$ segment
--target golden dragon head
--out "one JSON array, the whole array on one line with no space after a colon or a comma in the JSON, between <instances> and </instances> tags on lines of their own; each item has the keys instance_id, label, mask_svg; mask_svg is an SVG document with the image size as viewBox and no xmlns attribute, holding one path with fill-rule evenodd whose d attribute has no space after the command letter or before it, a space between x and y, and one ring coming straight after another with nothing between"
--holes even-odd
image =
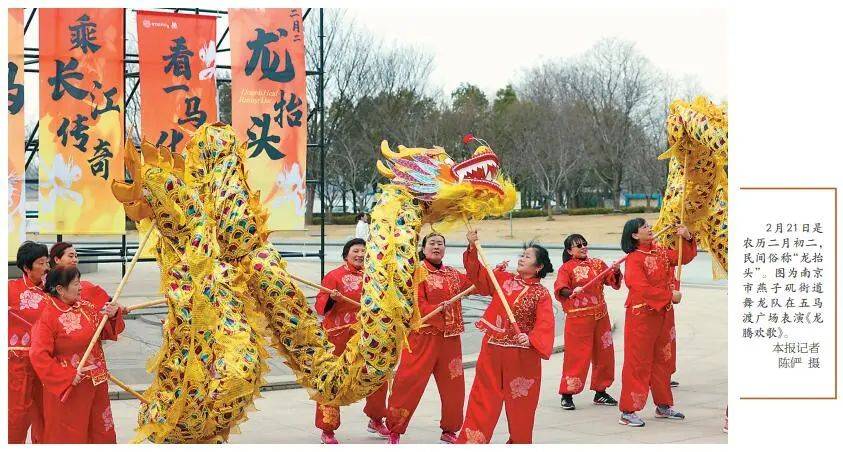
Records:
<instances>
[{"instance_id":1,"label":"golden dragon head","mask_svg":"<svg viewBox=\"0 0 843 452\"><path fill-rule=\"evenodd\" d=\"M157 147L148 141L144 141L139 152L131 141L126 140L125 165L132 182L112 181L111 190L116 199L123 203L127 216L132 220L138 222L148 218L155 222L160 233L165 236L173 237L193 227L189 224L191 219L201 218L204 214L202 204L196 192L186 185L184 179L185 162L181 156L165 147Z\"/></svg>"},{"instance_id":2,"label":"golden dragon head","mask_svg":"<svg viewBox=\"0 0 843 452\"><path fill-rule=\"evenodd\" d=\"M393 184L403 187L424 204L424 221L432 223L442 221L451 222L469 218L478 220L490 215L503 215L514 207L516 193L514 185L500 173L500 163L497 156L488 145L484 144L478 147L472 156L464 161L456 163L442 147L426 148L408 148L398 145L398 152L393 152L385 140L381 144L381 152L387 163L378 160L377 167L379 172Z\"/></svg>"}]
</instances>

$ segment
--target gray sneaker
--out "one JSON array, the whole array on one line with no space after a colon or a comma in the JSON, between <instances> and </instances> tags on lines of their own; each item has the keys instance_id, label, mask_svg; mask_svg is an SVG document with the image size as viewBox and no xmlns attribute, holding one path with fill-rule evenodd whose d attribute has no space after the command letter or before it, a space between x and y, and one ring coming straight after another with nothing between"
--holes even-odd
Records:
<instances>
[{"instance_id":1,"label":"gray sneaker","mask_svg":"<svg viewBox=\"0 0 843 452\"><path fill-rule=\"evenodd\" d=\"M684 420L685 418L684 414L675 410L671 407L666 406L662 407L657 406L655 412L655 418L663 418L677 420Z\"/></svg>"},{"instance_id":2,"label":"gray sneaker","mask_svg":"<svg viewBox=\"0 0 843 452\"><path fill-rule=\"evenodd\" d=\"M624 425L632 427L643 427L646 423L635 413L622 413L622 414L619 420L619 424Z\"/></svg>"}]
</instances>

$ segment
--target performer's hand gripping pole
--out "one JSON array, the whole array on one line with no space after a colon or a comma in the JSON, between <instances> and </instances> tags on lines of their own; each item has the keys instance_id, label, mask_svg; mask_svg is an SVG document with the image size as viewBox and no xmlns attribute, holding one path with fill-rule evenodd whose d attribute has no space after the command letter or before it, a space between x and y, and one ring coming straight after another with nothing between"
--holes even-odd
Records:
<instances>
[{"instance_id":1,"label":"performer's hand gripping pole","mask_svg":"<svg viewBox=\"0 0 843 452\"><path fill-rule=\"evenodd\" d=\"M124 276L114 294L111 303L116 303L124 288L144 248L155 227L151 227L142 239ZM97 328L88 346L77 367L77 373L81 373L95 345L99 340L101 333L109 319L108 315L104 315ZM63 396L61 399L62 402L66 401L72 389L72 386Z\"/></svg>"},{"instance_id":2,"label":"performer's hand gripping pole","mask_svg":"<svg viewBox=\"0 0 843 452\"><path fill-rule=\"evenodd\" d=\"M332 293L334 291L328 288L296 276L288 273L289 277L294 280L324 292L328 293ZM360 303L353 300L343 294L339 294L339 297L344 301L350 303L359 307Z\"/></svg>"},{"instance_id":3,"label":"performer's hand gripping pole","mask_svg":"<svg viewBox=\"0 0 843 452\"><path fill-rule=\"evenodd\" d=\"M603 278L611 272L614 271L612 267L616 264L621 264L628 258L629 253L618 260L611 266L599 274L594 278L582 286L581 286L583 291L589 287L595 284L600 280L602 283ZM655 239L675 226L673 225L668 225L656 233L653 238Z\"/></svg>"},{"instance_id":4,"label":"performer's hand gripping pole","mask_svg":"<svg viewBox=\"0 0 843 452\"><path fill-rule=\"evenodd\" d=\"M441 303L432 311L420 319L419 325L423 326L425 322L440 312L446 307L452 303L463 298L475 290L477 288L473 285L472 285L466 289L445 302Z\"/></svg>"},{"instance_id":5,"label":"performer's hand gripping pole","mask_svg":"<svg viewBox=\"0 0 843 452\"><path fill-rule=\"evenodd\" d=\"M482 248L480 242L475 240L474 245L477 249L478 255L500 299L510 321L513 325L517 333L522 334L510 306L494 274L493 268L489 266ZM463 219L468 231L472 230L470 225L466 216L464 214Z\"/></svg>"}]
</instances>

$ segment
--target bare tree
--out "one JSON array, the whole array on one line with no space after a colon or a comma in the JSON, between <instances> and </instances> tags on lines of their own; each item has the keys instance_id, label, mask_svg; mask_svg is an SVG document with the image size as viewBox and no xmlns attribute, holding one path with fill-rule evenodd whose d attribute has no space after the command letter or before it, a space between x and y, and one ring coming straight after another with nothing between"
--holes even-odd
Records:
<instances>
[{"instance_id":1,"label":"bare tree","mask_svg":"<svg viewBox=\"0 0 843 452\"><path fill-rule=\"evenodd\" d=\"M636 148L632 138L632 129L654 108L659 108L659 97L654 95L659 82L659 75L648 60L636 51L633 44L615 39L605 39L600 41L570 67L569 87L583 107L582 111L590 124L589 131L592 138L588 155L592 160L591 165L595 174L601 182L612 194L612 202L615 209L620 208L620 196L625 174Z\"/></svg>"}]
</instances>

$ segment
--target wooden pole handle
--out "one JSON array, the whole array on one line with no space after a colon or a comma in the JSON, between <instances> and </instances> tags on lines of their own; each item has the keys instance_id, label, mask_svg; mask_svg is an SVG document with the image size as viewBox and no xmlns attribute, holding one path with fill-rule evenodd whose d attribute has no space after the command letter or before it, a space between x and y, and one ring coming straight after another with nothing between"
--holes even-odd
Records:
<instances>
[{"instance_id":1,"label":"wooden pole handle","mask_svg":"<svg viewBox=\"0 0 843 452\"><path fill-rule=\"evenodd\" d=\"M610 267L599 274L593 279L582 286L583 290L593 285L598 281L602 281L602 279L612 271L614 270ZM660 236L664 233L671 229L674 225L670 225L665 227L660 230L654 235L654 239ZM628 258L629 254L626 254L614 263L619 264L624 262Z\"/></svg>"},{"instance_id":2,"label":"wooden pole handle","mask_svg":"<svg viewBox=\"0 0 843 452\"><path fill-rule=\"evenodd\" d=\"M419 323L421 329L425 322L440 312L446 307L450 304L466 296L476 289L475 285L472 285L466 289L445 302L441 303L432 311L420 319Z\"/></svg>"},{"instance_id":3,"label":"wooden pole handle","mask_svg":"<svg viewBox=\"0 0 843 452\"><path fill-rule=\"evenodd\" d=\"M138 309L155 306L167 303L167 298L162 298L129 306L125 308L125 313L131 312Z\"/></svg>"},{"instance_id":4,"label":"wooden pole handle","mask_svg":"<svg viewBox=\"0 0 843 452\"><path fill-rule=\"evenodd\" d=\"M478 255L500 299L510 321L513 325L517 333L520 334L521 332L510 306L494 274L493 270L489 266L481 245L478 240L474 244L477 250ZM466 216L462 216L468 230L471 230L470 225Z\"/></svg>"},{"instance_id":5,"label":"wooden pole handle","mask_svg":"<svg viewBox=\"0 0 843 452\"><path fill-rule=\"evenodd\" d=\"M331 293L334 291L323 286L304 279L288 273L289 277L294 280L327 293ZM342 300L355 305L359 307L361 306L359 302L355 301L344 295L340 293L340 297Z\"/></svg>"},{"instance_id":6,"label":"wooden pole handle","mask_svg":"<svg viewBox=\"0 0 843 452\"><path fill-rule=\"evenodd\" d=\"M688 163L690 153L688 152L685 156L684 164L683 183L683 188L680 209L680 224L684 224L685 219L687 183ZM683 265L682 261L683 253L683 239L681 236L677 238L677 262L676 279L681 285L681 278Z\"/></svg>"},{"instance_id":7,"label":"wooden pole handle","mask_svg":"<svg viewBox=\"0 0 843 452\"><path fill-rule=\"evenodd\" d=\"M116 303L124 288L144 248L155 227L150 227L139 244L138 248L127 270L114 294L111 303ZM108 315L104 315L99 324L88 346L77 367L77 373L80 373L85 365L95 345L99 340L101 333L109 319ZM61 400L63 403L68 398L71 391L67 390Z\"/></svg>"},{"instance_id":8,"label":"wooden pole handle","mask_svg":"<svg viewBox=\"0 0 843 452\"><path fill-rule=\"evenodd\" d=\"M109 380L113 382L120 387L138 399L145 404L149 404L149 401L142 395L109 373Z\"/></svg>"}]
</instances>

